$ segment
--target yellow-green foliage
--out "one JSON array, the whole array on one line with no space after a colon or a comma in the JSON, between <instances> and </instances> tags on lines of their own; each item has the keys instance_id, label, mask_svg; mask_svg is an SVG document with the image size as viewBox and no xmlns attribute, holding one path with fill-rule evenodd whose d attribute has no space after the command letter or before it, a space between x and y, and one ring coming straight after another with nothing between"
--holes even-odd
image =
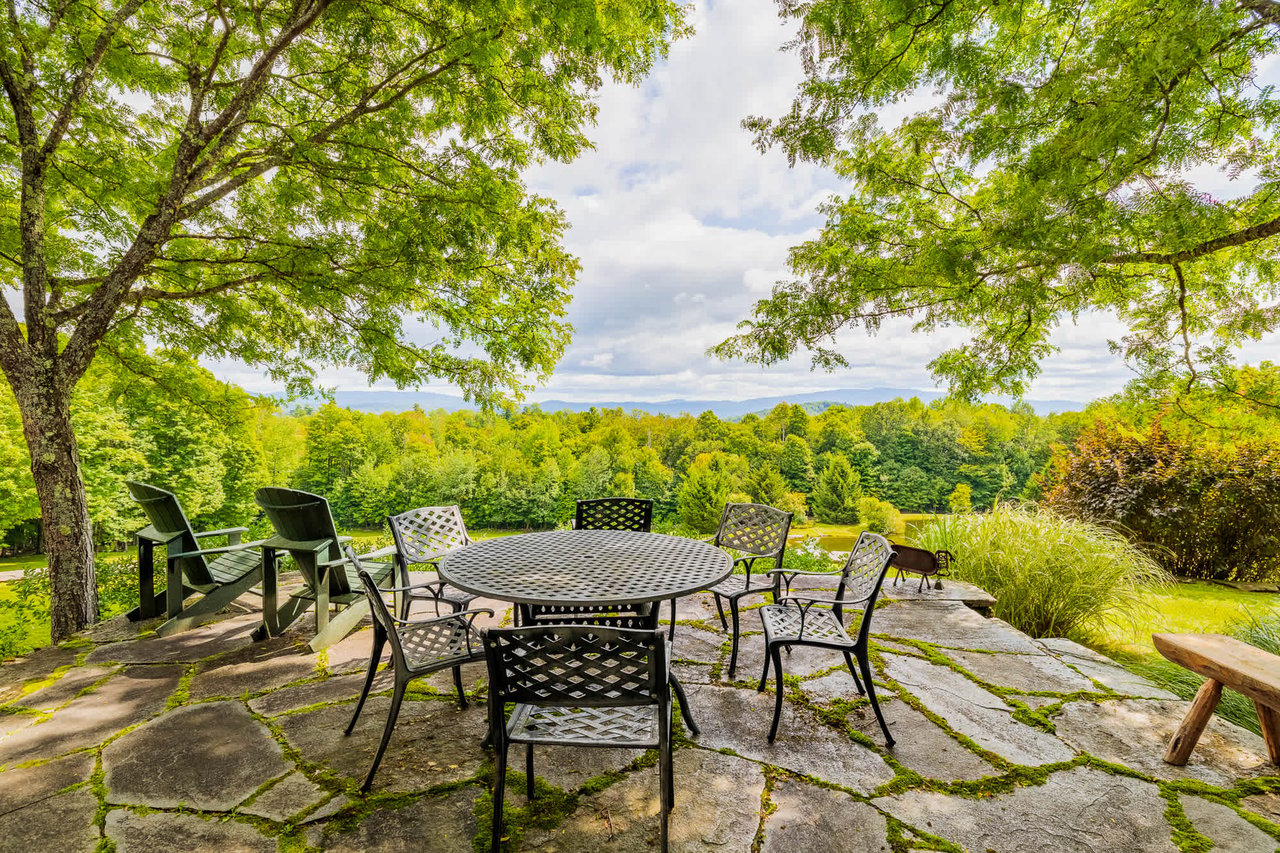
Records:
<instances>
[{"instance_id":1,"label":"yellow-green foliage","mask_svg":"<svg viewBox=\"0 0 1280 853\"><path fill-rule=\"evenodd\" d=\"M956 558L951 567L956 576L982 587L997 598L994 614L1034 637L1062 636L1103 623L1129 620L1144 607L1143 589L1168 582L1168 575L1123 536L1104 527L1047 512L1003 507L984 515L966 514L940 517L918 529L915 544L933 550L948 549Z\"/></svg>"}]
</instances>

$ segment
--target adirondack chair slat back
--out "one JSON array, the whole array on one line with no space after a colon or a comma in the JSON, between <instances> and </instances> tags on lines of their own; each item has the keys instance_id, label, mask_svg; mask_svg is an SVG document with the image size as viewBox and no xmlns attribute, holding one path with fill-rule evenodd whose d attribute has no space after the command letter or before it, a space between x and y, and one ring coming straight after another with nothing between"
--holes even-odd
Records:
<instances>
[{"instance_id":1,"label":"adirondack chair slat back","mask_svg":"<svg viewBox=\"0 0 1280 853\"><path fill-rule=\"evenodd\" d=\"M329 540L328 552L321 552L321 556L328 560L338 560L341 556L336 528L327 500L320 496L302 491L273 487L263 487L256 492L255 501L263 509L277 534L284 539L300 542ZM318 576L315 552L288 549L309 585L315 586ZM329 591L331 595L347 594L352 591L346 572L339 567L329 571Z\"/></svg>"},{"instance_id":2,"label":"adirondack chair slat back","mask_svg":"<svg viewBox=\"0 0 1280 853\"><path fill-rule=\"evenodd\" d=\"M172 493L149 484L133 481L126 481L126 485L132 498L140 505L151 525L161 537L169 537L167 546L169 553L180 553L193 551L199 548L192 528L176 496ZM209 573L207 562L203 556L182 557L176 562L189 583L193 585L207 585L215 582Z\"/></svg>"}]
</instances>

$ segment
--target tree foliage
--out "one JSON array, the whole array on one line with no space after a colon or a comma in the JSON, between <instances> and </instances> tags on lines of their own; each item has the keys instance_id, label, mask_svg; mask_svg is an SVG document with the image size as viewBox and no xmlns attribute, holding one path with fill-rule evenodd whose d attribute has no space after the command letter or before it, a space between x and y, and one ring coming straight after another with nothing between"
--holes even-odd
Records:
<instances>
[{"instance_id":1,"label":"tree foliage","mask_svg":"<svg viewBox=\"0 0 1280 853\"><path fill-rule=\"evenodd\" d=\"M820 208L828 221L818 237L793 249L792 272L716 352L771 363L807 346L818 366L846 365L830 342L841 327L862 326L872 332L887 317L911 316L919 333L957 324L973 333L968 343L940 355L930 367L963 396L992 391L1020 394L1050 351L1052 330L1091 311L1115 312L1129 330L1115 345L1141 374L1156 384L1218 382L1238 343L1271 333L1280 319L1277 255L1280 203L1276 132L1280 129L1280 97L1257 77L1280 47L1280 7L1269 0L1219 4L1192 0L1136 4L1113 0L1077 3L892 0L778 0L782 15L799 22L799 36L788 46L800 54L806 75L790 111L780 118L749 118L759 148L826 165L848 183L849 192ZM1209 194L1201 176L1218 170L1236 183L1228 198ZM912 111L895 127L880 127L876 114L900 106Z\"/></svg>"},{"instance_id":2,"label":"tree foliage","mask_svg":"<svg viewBox=\"0 0 1280 853\"><path fill-rule=\"evenodd\" d=\"M1274 577L1280 569L1280 544L1275 537L1280 525L1280 444L1248 441L1229 448L1196 436L1168 432L1159 422L1137 430L1115 422L1100 421L1079 436L1074 447L1055 456L1045 500L1049 506L1077 518L1114 525L1151 549L1153 557L1172 573L1183 577L1252 580Z\"/></svg>"}]
</instances>

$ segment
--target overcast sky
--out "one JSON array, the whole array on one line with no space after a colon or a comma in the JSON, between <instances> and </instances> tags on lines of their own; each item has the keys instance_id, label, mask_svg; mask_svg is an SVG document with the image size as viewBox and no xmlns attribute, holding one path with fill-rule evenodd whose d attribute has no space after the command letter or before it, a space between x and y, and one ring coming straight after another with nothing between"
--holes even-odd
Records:
<instances>
[{"instance_id":1,"label":"overcast sky","mask_svg":"<svg viewBox=\"0 0 1280 853\"><path fill-rule=\"evenodd\" d=\"M582 264L569 315L576 332L552 380L531 399L608 400L733 399L835 389L889 387L932 391L936 386L925 366L938 352L966 338L959 329L911 337L908 322L884 324L878 338L850 329L840 340L852 368L834 373L809 371L807 355L769 369L707 358L704 350L728 336L777 279L786 277L787 249L813 235L822 220L814 213L819 203L841 187L827 172L808 166L789 168L782 152L759 153L740 123L749 114L780 115L788 108L801 75L798 56L779 50L792 32L777 16L774 0L701 0L692 16L697 34L674 45L670 57L638 88L607 84L599 94L599 123L591 134L596 148L571 163L541 166L527 175L531 190L555 199L572 223L565 242ZM1122 333L1117 323L1097 316L1081 327L1062 327L1054 340L1062 352L1047 361L1027 398L1083 401L1120 390L1131 374L1108 350L1107 339ZM215 372L253 391L277 390L250 371L221 365ZM348 391L370 387L351 371L326 371L324 382ZM1280 345L1273 343L1250 350L1248 358L1280 360ZM450 393L447 385L424 389Z\"/></svg>"}]
</instances>

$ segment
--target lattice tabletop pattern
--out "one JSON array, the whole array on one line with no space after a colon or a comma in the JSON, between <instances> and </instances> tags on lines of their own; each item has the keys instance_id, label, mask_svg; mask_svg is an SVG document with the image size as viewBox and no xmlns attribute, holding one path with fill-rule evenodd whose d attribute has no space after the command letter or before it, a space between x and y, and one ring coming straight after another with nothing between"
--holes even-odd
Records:
<instances>
[{"instance_id":1,"label":"lattice tabletop pattern","mask_svg":"<svg viewBox=\"0 0 1280 853\"><path fill-rule=\"evenodd\" d=\"M686 595L716 584L730 574L733 562L727 553L708 544L675 536L629 531L603 530L566 530L516 535L483 541L446 555L439 565L439 575L457 587L483 596L527 604L602 605L651 602Z\"/></svg>"}]
</instances>

